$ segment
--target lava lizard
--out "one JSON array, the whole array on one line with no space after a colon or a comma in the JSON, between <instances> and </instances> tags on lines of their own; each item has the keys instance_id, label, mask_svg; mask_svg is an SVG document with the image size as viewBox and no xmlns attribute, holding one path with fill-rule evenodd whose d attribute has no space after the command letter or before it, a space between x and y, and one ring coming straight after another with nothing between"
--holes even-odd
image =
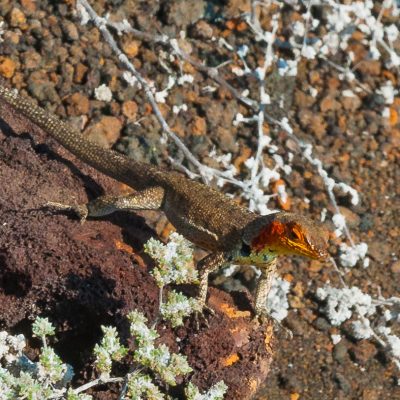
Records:
<instances>
[{"instance_id":1,"label":"lava lizard","mask_svg":"<svg viewBox=\"0 0 400 400\"><path fill-rule=\"evenodd\" d=\"M327 247L324 227L299 214L282 212L261 216L250 211L225 195L206 185L187 178L182 174L145 163L135 161L110 149L106 149L83 138L81 134L55 116L35 105L29 100L0 84L0 99L22 114L41 128L81 160L103 173L133 188L136 192L126 196L102 196L84 205L67 207L76 210L83 220L88 216L95 217L103 216L118 210L161 210L179 233L196 245L211 253L198 263L200 283L198 299L199 311L206 307L209 273L229 263L253 265L257 266L261 272L255 294L255 303L254 308L257 315L266 315L266 299L271 286L276 268L276 258L281 255L299 255L321 260L327 256Z\"/></svg>"}]
</instances>

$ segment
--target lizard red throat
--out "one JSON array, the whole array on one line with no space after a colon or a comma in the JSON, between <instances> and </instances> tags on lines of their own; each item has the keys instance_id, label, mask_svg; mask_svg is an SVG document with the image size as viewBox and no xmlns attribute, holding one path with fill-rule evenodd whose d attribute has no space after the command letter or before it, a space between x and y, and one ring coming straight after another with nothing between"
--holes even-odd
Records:
<instances>
[{"instance_id":1,"label":"lizard red throat","mask_svg":"<svg viewBox=\"0 0 400 400\"><path fill-rule=\"evenodd\" d=\"M229 263L257 265L261 272L255 296L255 310L258 315L266 313L266 299L276 267L276 258L281 255L298 255L320 260L327 256L327 247L324 228L305 217L294 213L280 212L264 216L258 215L241 206L223 194L206 185L189 179L180 173L132 160L112 150L103 148L83 138L79 133L58 118L7 88L0 84L0 99L22 114L44 130L77 157L101 172L133 188L137 192L127 196L102 196L84 205L69 208L77 210L83 220L86 216L97 217L109 214L117 210L162 210L179 233L196 245L210 252L198 265L200 279L199 306L202 310L206 303L209 273Z\"/></svg>"}]
</instances>

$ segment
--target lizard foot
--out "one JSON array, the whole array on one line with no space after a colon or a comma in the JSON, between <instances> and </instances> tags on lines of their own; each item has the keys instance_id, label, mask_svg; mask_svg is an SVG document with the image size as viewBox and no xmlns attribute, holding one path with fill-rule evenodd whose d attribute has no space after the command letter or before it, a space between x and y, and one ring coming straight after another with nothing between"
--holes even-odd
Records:
<instances>
[{"instance_id":1,"label":"lizard foot","mask_svg":"<svg viewBox=\"0 0 400 400\"><path fill-rule=\"evenodd\" d=\"M275 324L275 326L277 329L278 330L282 330L284 333L287 339L292 340L293 338L293 333L289 328L285 326L280 322L276 320L274 320Z\"/></svg>"},{"instance_id":2,"label":"lizard foot","mask_svg":"<svg viewBox=\"0 0 400 400\"><path fill-rule=\"evenodd\" d=\"M81 225L85 222L88 215L88 210L86 205L68 205L60 203L54 202L48 202L44 204L45 207L52 208L57 210L66 211L72 211L79 217Z\"/></svg>"},{"instance_id":3,"label":"lizard foot","mask_svg":"<svg viewBox=\"0 0 400 400\"><path fill-rule=\"evenodd\" d=\"M255 315L253 319L254 324L255 323L259 323L261 326L266 325L273 325L274 329L278 330L282 330L285 334L287 338L291 340L293 338L293 334L291 330L283 325L281 322L275 319L270 315L268 313L265 309Z\"/></svg>"},{"instance_id":4,"label":"lizard foot","mask_svg":"<svg viewBox=\"0 0 400 400\"><path fill-rule=\"evenodd\" d=\"M261 312L256 312L255 316L253 318L253 323L258 323L261 325L266 325L273 324L275 321L268 313L266 310L262 310Z\"/></svg>"},{"instance_id":5,"label":"lizard foot","mask_svg":"<svg viewBox=\"0 0 400 400\"><path fill-rule=\"evenodd\" d=\"M205 304L203 305L198 307L194 312L194 318L195 328L197 331L200 330L201 321L208 329L209 325L208 318L206 314L210 314L208 315L211 316L215 315L215 311L206 305Z\"/></svg>"}]
</instances>

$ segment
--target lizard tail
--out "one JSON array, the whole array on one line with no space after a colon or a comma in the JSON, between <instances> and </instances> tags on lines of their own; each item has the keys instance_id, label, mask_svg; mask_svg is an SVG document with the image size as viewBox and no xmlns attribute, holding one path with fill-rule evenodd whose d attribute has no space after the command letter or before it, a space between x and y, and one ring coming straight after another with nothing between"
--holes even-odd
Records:
<instances>
[{"instance_id":1,"label":"lizard tail","mask_svg":"<svg viewBox=\"0 0 400 400\"><path fill-rule=\"evenodd\" d=\"M81 160L103 173L138 190L144 189L152 184L153 178L159 172L157 168L149 164L137 162L127 157L112 150L104 148L84 138L81 134L59 119L42 108L33 104L30 100L20 96L13 90L7 88L0 84L0 98L14 109L19 112L41 128L77 157Z\"/></svg>"}]
</instances>

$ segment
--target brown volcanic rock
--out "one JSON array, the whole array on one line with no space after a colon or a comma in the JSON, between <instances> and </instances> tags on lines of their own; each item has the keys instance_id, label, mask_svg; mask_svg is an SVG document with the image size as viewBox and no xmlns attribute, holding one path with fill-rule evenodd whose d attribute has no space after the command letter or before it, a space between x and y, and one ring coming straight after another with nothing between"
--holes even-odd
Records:
<instances>
[{"instance_id":1,"label":"brown volcanic rock","mask_svg":"<svg viewBox=\"0 0 400 400\"><path fill-rule=\"evenodd\" d=\"M0 199L0 318L1 328L30 336L30 323L36 315L46 316L58 329L56 349L63 359L73 365L78 377L76 384L94 373L91 367L93 346L101 336L100 325L116 325L125 341L128 335L125 315L134 308L145 313L150 321L155 319L158 307L158 289L142 260L142 245L154 233L146 226L143 218L132 214L119 214L104 220L90 220L82 225L71 215L46 209L41 206L48 200L70 203L85 201L106 191L116 191L118 185L80 162L58 146L56 154L45 144L37 144L37 138L44 138L43 132L18 116L6 106L1 105L0 136L0 184L2 188ZM209 318L209 326L196 331L192 320L186 321L185 326L175 331L167 324L159 323L160 341L166 343L171 349L187 355L194 372L189 378L203 390L223 379L229 388L227 399L249 399L268 375L272 354L272 327L252 323L248 302L242 307L248 311L238 311L231 296L212 287L209 302L216 311L215 316ZM94 398L117 399L117 391L105 387L92 391ZM181 388L174 388L174 396L182 395ZM145 262L152 262L144 255ZM46 143L55 143L47 138Z\"/></svg>"}]
</instances>

